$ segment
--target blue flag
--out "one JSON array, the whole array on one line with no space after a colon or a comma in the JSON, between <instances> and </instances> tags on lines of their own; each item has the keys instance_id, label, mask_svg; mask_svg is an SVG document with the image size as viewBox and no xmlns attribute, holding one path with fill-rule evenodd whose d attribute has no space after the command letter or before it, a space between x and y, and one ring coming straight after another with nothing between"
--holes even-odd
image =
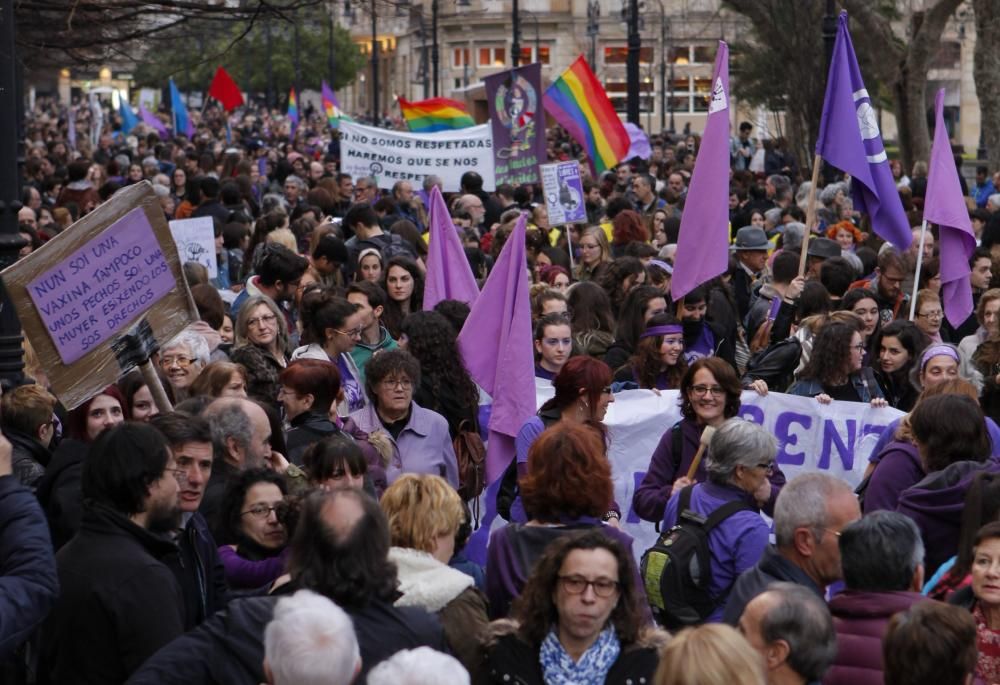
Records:
<instances>
[{"instance_id":1,"label":"blue flag","mask_svg":"<svg viewBox=\"0 0 1000 685\"><path fill-rule=\"evenodd\" d=\"M120 103L119 107L119 111L122 121L122 131L126 136L138 123L138 119L124 95L120 93L119 98Z\"/></svg>"},{"instance_id":2,"label":"blue flag","mask_svg":"<svg viewBox=\"0 0 1000 685\"><path fill-rule=\"evenodd\" d=\"M179 91L171 78L169 82L171 101L171 107L173 115L174 125L174 134L178 135L182 133L192 139L194 132L194 128L191 122Z\"/></svg>"},{"instance_id":3,"label":"blue flag","mask_svg":"<svg viewBox=\"0 0 1000 685\"><path fill-rule=\"evenodd\" d=\"M833 56L830 67L816 153L832 165L851 175L851 188L855 208L871 217L873 231L900 250L905 250L912 242L912 232L894 182L877 122L877 114L863 82L847 26L847 12L841 12Z\"/></svg>"}]
</instances>

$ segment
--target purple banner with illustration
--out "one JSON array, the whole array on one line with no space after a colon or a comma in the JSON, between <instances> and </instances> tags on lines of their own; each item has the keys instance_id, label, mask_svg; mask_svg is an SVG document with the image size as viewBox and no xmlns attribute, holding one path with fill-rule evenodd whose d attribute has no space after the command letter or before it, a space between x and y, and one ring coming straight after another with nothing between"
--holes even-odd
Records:
<instances>
[{"instance_id":1,"label":"purple banner with illustration","mask_svg":"<svg viewBox=\"0 0 1000 685\"><path fill-rule=\"evenodd\" d=\"M144 210L135 208L58 264L28 284L27 290L63 362L70 364L115 335L177 286Z\"/></svg>"},{"instance_id":2,"label":"purple banner with illustration","mask_svg":"<svg viewBox=\"0 0 1000 685\"><path fill-rule=\"evenodd\" d=\"M545 116L542 107L541 64L535 63L526 66L492 75L484 79L492 129L495 175L497 185L504 183L515 185L540 182L538 165L547 160L545 131Z\"/></svg>"},{"instance_id":3,"label":"purple banner with illustration","mask_svg":"<svg viewBox=\"0 0 1000 685\"><path fill-rule=\"evenodd\" d=\"M574 161L540 165L545 202L550 226L587 222L587 217L579 162Z\"/></svg>"}]
</instances>

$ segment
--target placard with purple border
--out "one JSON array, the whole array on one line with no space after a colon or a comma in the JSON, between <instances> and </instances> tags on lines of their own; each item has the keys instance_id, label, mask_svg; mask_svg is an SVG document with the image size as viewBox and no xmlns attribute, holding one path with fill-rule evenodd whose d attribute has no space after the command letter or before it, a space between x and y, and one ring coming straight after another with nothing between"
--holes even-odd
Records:
<instances>
[{"instance_id":1,"label":"placard with purple border","mask_svg":"<svg viewBox=\"0 0 1000 685\"><path fill-rule=\"evenodd\" d=\"M18 314L25 335L52 390L70 410L127 372L131 367L121 364L112 350L113 343L134 324L145 317L158 343L167 342L198 316L181 268L181 263L165 217L148 181L127 187L34 252L0 273Z\"/></svg>"},{"instance_id":2,"label":"placard with purple border","mask_svg":"<svg viewBox=\"0 0 1000 685\"><path fill-rule=\"evenodd\" d=\"M550 226L587 222L587 216L579 165L575 160L557 163L540 165L545 202Z\"/></svg>"}]
</instances>

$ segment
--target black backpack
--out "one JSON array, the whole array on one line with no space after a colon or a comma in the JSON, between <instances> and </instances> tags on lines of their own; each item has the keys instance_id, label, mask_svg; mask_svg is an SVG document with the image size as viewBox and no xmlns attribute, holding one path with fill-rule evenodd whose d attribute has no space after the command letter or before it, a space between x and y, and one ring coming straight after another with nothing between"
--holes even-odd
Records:
<instances>
[{"instance_id":1,"label":"black backpack","mask_svg":"<svg viewBox=\"0 0 1000 685\"><path fill-rule=\"evenodd\" d=\"M678 523L669 530L661 534L656 543L643 554L640 564L640 570L649 604L658 623L671 630L677 630L702 623L719 604L708 592L712 581L711 556L708 543L709 533L722 522L739 511L753 509L746 503L739 500L726 503L706 517L689 509L693 484L681 490L678 509Z\"/></svg>"},{"instance_id":2,"label":"black backpack","mask_svg":"<svg viewBox=\"0 0 1000 685\"><path fill-rule=\"evenodd\" d=\"M791 337L772 344L752 356L748 362L742 382L745 386L754 380L763 379L767 384L769 389L778 392L784 392L794 380L794 373L799 363L802 351L801 343L796 337Z\"/></svg>"}]
</instances>

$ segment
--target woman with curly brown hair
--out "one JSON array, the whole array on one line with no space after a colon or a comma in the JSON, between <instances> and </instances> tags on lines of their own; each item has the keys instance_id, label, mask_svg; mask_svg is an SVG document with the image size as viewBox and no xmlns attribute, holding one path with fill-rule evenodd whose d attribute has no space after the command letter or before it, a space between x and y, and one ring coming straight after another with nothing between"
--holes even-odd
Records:
<instances>
[{"instance_id":1,"label":"woman with curly brown hair","mask_svg":"<svg viewBox=\"0 0 1000 685\"><path fill-rule=\"evenodd\" d=\"M520 594L535 562L551 542L567 534L584 529L597 530L631 549L632 538L615 526L601 522L613 504L613 489L610 464L606 455L605 431L598 423L560 421L544 432L533 442L528 454L527 473L519 480L521 497L530 518L525 524L514 523L492 532L488 546L486 588L493 616L501 617L507 614L511 600ZM638 572L632 560L632 574L637 578Z\"/></svg>"},{"instance_id":2,"label":"woman with curly brown hair","mask_svg":"<svg viewBox=\"0 0 1000 685\"><path fill-rule=\"evenodd\" d=\"M635 352L629 359L627 364L618 369L614 376L616 382L634 382L639 384L640 388L663 390L678 388L688 366L683 357L684 342L682 326L670 313L662 313L649 319L644 332L640 336Z\"/></svg>"},{"instance_id":3,"label":"woman with curly brown hair","mask_svg":"<svg viewBox=\"0 0 1000 685\"><path fill-rule=\"evenodd\" d=\"M831 321L823 326L816 337L809 362L789 389L788 394L815 398L822 404L828 404L833 400L871 403L872 407L884 407L888 404L871 368L862 365L865 348L859 324Z\"/></svg>"},{"instance_id":4,"label":"woman with curly brown hair","mask_svg":"<svg viewBox=\"0 0 1000 685\"><path fill-rule=\"evenodd\" d=\"M479 391L463 365L457 346L457 332L444 316L436 311L419 311L408 315L401 326L402 340L405 347L420 363L420 385L415 389L413 399L417 404L440 414L448 421L450 434L454 439L464 422L467 431L478 431Z\"/></svg>"},{"instance_id":5,"label":"woman with curly brown hair","mask_svg":"<svg viewBox=\"0 0 1000 685\"><path fill-rule=\"evenodd\" d=\"M541 557L513 608L513 620L493 623L486 644L485 681L491 683L572 683L580 685L651 682L659 661L659 650L670 636L651 625L644 614L641 587L634 578L630 547L597 531L588 531L563 537L552 543Z\"/></svg>"}]
</instances>

